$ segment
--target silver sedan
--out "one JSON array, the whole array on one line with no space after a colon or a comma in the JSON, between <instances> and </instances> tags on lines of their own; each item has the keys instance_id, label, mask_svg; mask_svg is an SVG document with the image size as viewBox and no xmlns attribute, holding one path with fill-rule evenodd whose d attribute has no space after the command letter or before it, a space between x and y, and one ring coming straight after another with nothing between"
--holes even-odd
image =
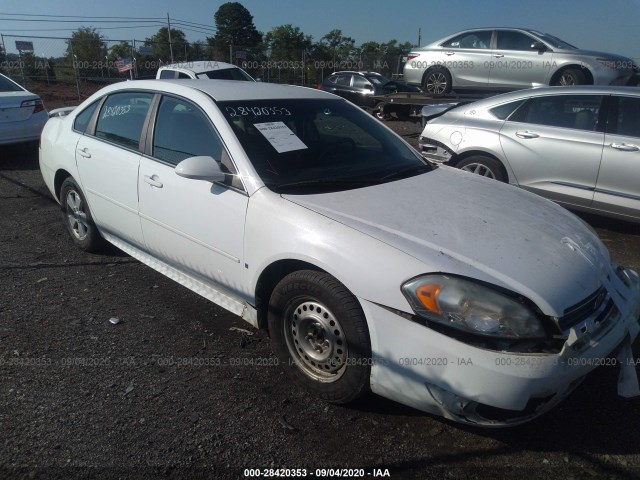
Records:
<instances>
[{"instance_id":1,"label":"silver sedan","mask_svg":"<svg viewBox=\"0 0 640 480\"><path fill-rule=\"evenodd\" d=\"M617 55L580 49L554 36L533 30L512 28L464 30L410 52L404 68L404 78L407 83L420 86L427 92L436 95L449 93L452 89L481 89L495 91L505 91L544 85L637 85L638 68L631 59Z\"/></svg>"},{"instance_id":2,"label":"silver sedan","mask_svg":"<svg viewBox=\"0 0 640 480\"><path fill-rule=\"evenodd\" d=\"M39 96L28 91L4 75L0 74L0 145L19 143L38 140L41 132L49 117L42 101Z\"/></svg>"},{"instance_id":3,"label":"silver sedan","mask_svg":"<svg viewBox=\"0 0 640 480\"><path fill-rule=\"evenodd\" d=\"M428 122L421 135L420 148L425 158L522 187L574 209L598 213L640 223L640 89L631 87L584 87L548 87L524 90L497 96L455 108Z\"/></svg>"}]
</instances>

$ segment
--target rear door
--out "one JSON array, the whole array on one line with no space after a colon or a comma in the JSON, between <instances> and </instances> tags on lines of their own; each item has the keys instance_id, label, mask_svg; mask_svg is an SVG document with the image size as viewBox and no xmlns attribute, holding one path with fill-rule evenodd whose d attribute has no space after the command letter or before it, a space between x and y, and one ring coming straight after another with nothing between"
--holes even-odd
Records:
<instances>
[{"instance_id":1,"label":"rear door","mask_svg":"<svg viewBox=\"0 0 640 480\"><path fill-rule=\"evenodd\" d=\"M447 69L452 75L454 87L464 87L469 88L474 87L483 88L487 86L490 73L490 63L492 59L492 50L491 46L493 33L492 29L466 32L447 41L441 45L443 50L437 55L430 53L424 56L430 60L426 68L436 67L440 66Z\"/></svg>"},{"instance_id":2,"label":"rear door","mask_svg":"<svg viewBox=\"0 0 640 480\"><path fill-rule=\"evenodd\" d=\"M603 95L581 95L560 94L535 97L531 98L510 115L500 131L500 139L503 150L520 186L551 199L578 206L590 206L592 202L603 148L604 134L601 130L600 110L603 99Z\"/></svg>"},{"instance_id":3,"label":"rear door","mask_svg":"<svg viewBox=\"0 0 640 480\"><path fill-rule=\"evenodd\" d=\"M593 206L599 209L633 217L640 218L640 97L622 96L611 96L601 167L599 172Z\"/></svg>"},{"instance_id":4,"label":"rear door","mask_svg":"<svg viewBox=\"0 0 640 480\"><path fill-rule=\"evenodd\" d=\"M80 137L76 149L76 160L80 176L80 181L95 221L103 231L116 236L138 247L144 246L138 211L138 174L142 145L141 136L153 94L148 92L127 92L110 94L102 104L96 120L95 130Z\"/></svg>"}]
</instances>

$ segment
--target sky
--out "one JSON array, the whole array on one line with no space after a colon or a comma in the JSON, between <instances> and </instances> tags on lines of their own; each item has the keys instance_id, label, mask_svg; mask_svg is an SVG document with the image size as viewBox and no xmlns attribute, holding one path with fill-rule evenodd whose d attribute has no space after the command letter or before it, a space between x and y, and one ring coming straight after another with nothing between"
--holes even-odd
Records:
<instances>
[{"instance_id":1,"label":"sky","mask_svg":"<svg viewBox=\"0 0 640 480\"><path fill-rule=\"evenodd\" d=\"M640 61L640 0L529 0L525 2L490 0L297 0L240 0L253 16L257 29L265 33L273 27L289 23L299 27L304 33L318 40L332 29L341 29L344 34L355 39L357 45L367 41L385 42L394 39L400 42L418 43L418 30L422 29L421 44L425 45L457 31L469 28L498 26L523 27L551 33L581 48L620 54ZM127 17L166 17L168 12L171 18L208 25L214 29L213 14L225 1L215 0L191 0L183 2L172 0L156 0L152 2L133 2L129 0L113 0L97 2L93 0L0 0L0 34L4 35L7 52L14 52L14 35L66 37L79 26L102 27L101 34L110 39L134 39L143 40L156 32L161 27L157 22L141 28L141 22L126 21ZM26 22L9 20L21 17L7 14L106 16L123 16L122 22L96 24L89 19L78 23ZM188 41L204 40L207 34L195 31L184 28Z\"/></svg>"}]
</instances>

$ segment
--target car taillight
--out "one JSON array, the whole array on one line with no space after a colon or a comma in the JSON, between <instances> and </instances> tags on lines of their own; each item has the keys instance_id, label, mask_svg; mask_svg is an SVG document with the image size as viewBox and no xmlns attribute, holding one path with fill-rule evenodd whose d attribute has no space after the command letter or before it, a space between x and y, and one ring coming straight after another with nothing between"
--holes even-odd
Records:
<instances>
[{"instance_id":1,"label":"car taillight","mask_svg":"<svg viewBox=\"0 0 640 480\"><path fill-rule=\"evenodd\" d=\"M43 111L44 109L43 101L41 99L37 99L35 100L26 100L21 102L21 108L26 107L34 107L34 109L32 113L37 113Z\"/></svg>"},{"instance_id":2,"label":"car taillight","mask_svg":"<svg viewBox=\"0 0 640 480\"><path fill-rule=\"evenodd\" d=\"M419 56L419 54L409 54L407 57L407 61L410 61Z\"/></svg>"},{"instance_id":3,"label":"car taillight","mask_svg":"<svg viewBox=\"0 0 640 480\"><path fill-rule=\"evenodd\" d=\"M318 84L316 88L319 90L323 89L322 88L322 84Z\"/></svg>"}]
</instances>

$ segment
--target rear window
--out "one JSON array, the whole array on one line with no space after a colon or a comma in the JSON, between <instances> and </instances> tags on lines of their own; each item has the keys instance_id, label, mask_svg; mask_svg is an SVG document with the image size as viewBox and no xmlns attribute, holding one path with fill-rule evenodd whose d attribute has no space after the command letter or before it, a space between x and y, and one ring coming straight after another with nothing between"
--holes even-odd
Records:
<instances>
[{"instance_id":1,"label":"rear window","mask_svg":"<svg viewBox=\"0 0 640 480\"><path fill-rule=\"evenodd\" d=\"M3 76L0 76L0 92L16 92L23 91L25 90L14 82Z\"/></svg>"},{"instance_id":2,"label":"rear window","mask_svg":"<svg viewBox=\"0 0 640 480\"><path fill-rule=\"evenodd\" d=\"M204 72L197 74L198 78L218 79L225 80L254 81L251 77L239 68L228 68L224 69L217 69Z\"/></svg>"}]
</instances>

